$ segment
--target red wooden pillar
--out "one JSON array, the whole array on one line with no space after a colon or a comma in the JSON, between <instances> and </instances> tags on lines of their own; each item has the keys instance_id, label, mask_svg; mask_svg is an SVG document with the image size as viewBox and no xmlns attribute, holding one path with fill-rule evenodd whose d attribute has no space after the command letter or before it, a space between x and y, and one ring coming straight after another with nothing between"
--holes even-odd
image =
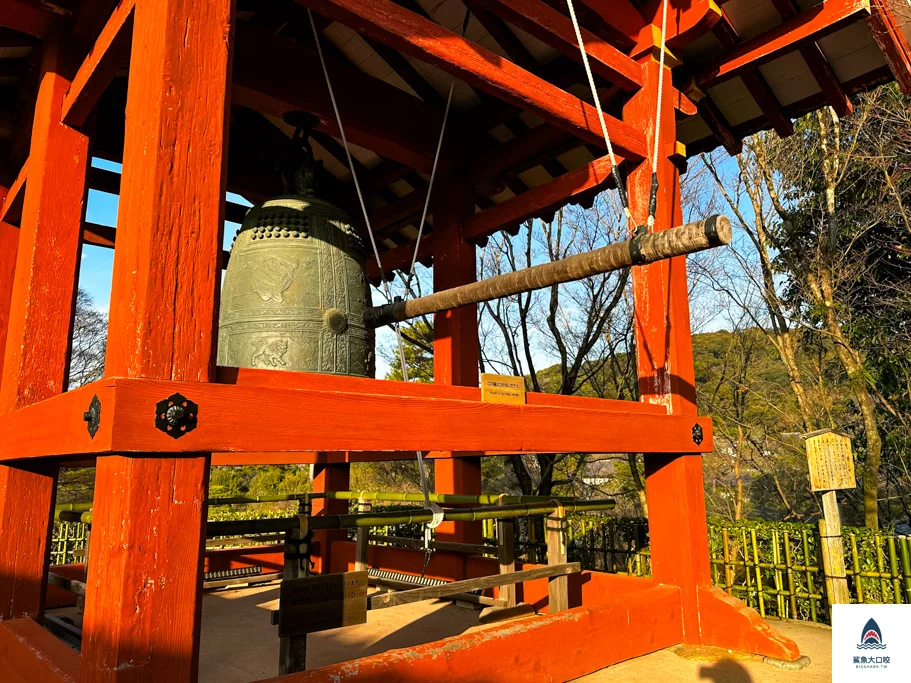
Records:
<instances>
[{"instance_id":1,"label":"red wooden pillar","mask_svg":"<svg viewBox=\"0 0 911 683\"><path fill-rule=\"evenodd\" d=\"M106 375L202 382L213 381L225 185L225 144L234 11L232 0L140 0L136 3L126 114L126 130L113 277ZM209 454L156 454L154 446L172 438L156 430L150 413L147 454L98 458L80 676L80 681L193 681L197 679ZM205 421L206 406L199 405L199 421Z\"/></svg>"},{"instance_id":2,"label":"red wooden pillar","mask_svg":"<svg viewBox=\"0 0 911 683\"><path fill-rule=\"evenodd\" d=\"M19 229L7 223L0 221L0 381L2 381L6 341L9 324L9 318L19 236ZM0 195L4 194L0 187Z\"/></svg>"},{"instance_id":3,"label":"red wooden pillar","mask_svg":"<svg viewBox=\"0 0 911 683\"><path fill-rule=\"evenodd\" d=\"M684 642L699 642L699 623L697 586L711 586L701 457L697 455L670 455L651 453L645 455L646 481L653 577L660 582L681 586L683 602ZM669 414L696 415L696 410L685 256L633 269L633 287L635 302L635 326L640 400L665 406ZM665 230L681 223L679 172L667 156L677 140L669 69L665 74L658 167L659 190L654 231ZM647 76L644 86L624 108L624 121L646 132L650 154L654 140L659 64L649 55L643 58ZM628 188L632 213L637 223L646 223L652 168L648 159L629 173Z\"/></svg>"},{"instance_id":4,"label":"red wooden pillar","mask_svg":"<svg viewBox=\"0 0 911 683\"><path fill-rule=\"evenodd\" d=\"M333 491L348 491L350 484L350 463L336 463L332 464L320 463L313 465L313 492L318 493ZM347 540L347 530L321 530L314 532L313 540L314 544L312 557L315 573L331 573L331 546L333 542ZM340 500L314 499L312 503L312 515L330 515L347 514L349 508L348 501Z\"/></svg>"},{"instance_id":5,"label":"red wooden pillar","mask_svg":"<svg viewBox=\"0 0 911 683\"><path fill-rule=\"evenodd\" d=\"M462 226L466 218L474 213L474 196L472 184L460 175L438 180L437 198L434 208L434 290L438 291L476 281L476 265L475 246L462 240ZM434 382L447 385L478 386L478 360L479 348L477 318L477 306L473 305L434 315ZM435 492L440 493L481 494L481 468L480 457L463 457L434 460ZM437 539L468 543L480 543L482 539L481 523L458 523L444 522L437 530Z\"/></svg>"},{"instance_id":6,"label":"red wooden pillar","mask_svg":"<svg viewBox=\"0 0 911 683\"><path fill-rule=\"evenodd\" d=\"M61 393L65 387L68 368L70 336L80 254L80 240L88 161L88 140L81 133L60 123L63 99L70 82L62 74L60 43L50 36L43 46L41 72L30 145L29 169L20 230L0 223L0 338L5 337L2 383L0 387L0 415ZM58 465L53 460L20 466L0 465L0 619L27 616L39 618L42 614Z\"/></svg>"}]
</instances>

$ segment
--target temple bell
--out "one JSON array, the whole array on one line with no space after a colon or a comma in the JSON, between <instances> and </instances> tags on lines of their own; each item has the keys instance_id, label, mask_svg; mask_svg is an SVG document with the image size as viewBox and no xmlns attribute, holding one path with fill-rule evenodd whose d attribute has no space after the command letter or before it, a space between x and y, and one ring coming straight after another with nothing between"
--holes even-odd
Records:
<instances>
[{"instance_id":1,"label":"temple bell","mask_svg":"<svg viewBox=\"0 0 911 683\"><path fill-rule=\"evenodd\" d=\"M307 137L318 120L308 115L298 115L293 121L297 125L288 155L281 166L287 193L254 206L246 215L234 241L223 284L219 327L218 362L220 366L310 372L373 377L374 373L374 332L364 326L363 313L370 304L370 294L365 272L365 248L345 211L317 196L321 162L315 160Z\"/></svg>"}]
</instances>

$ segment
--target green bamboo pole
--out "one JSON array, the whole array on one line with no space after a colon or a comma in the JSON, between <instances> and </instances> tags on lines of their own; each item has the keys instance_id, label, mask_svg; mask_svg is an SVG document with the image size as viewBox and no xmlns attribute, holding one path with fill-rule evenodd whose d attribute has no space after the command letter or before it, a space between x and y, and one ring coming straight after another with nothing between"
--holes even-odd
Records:
<instances>
[{"instance_id":1,"label":"green bamboo pole","mask_svg":"<svg viewBox=\"0 0 911 683\"><path fill-rule=\"evenodd\" d=\"M727 529L722 529L722 534L723 552L722 552L725 581L725 591L730 593L733 586L733 569L731 564L731 560L729 542L729 534Z\"/></svg>"},{"instance_id":2,"label":"green bamboo pole","mask_svg":"<svg viewBox=\"0 0 911 683\"><path fill-rule=\"evenodd\" d=\"M92 510L92 502L86 502L84 503L75 503L59 504L55 506L55 512L66 511L76 511L83 512Z\"/></svg>"},{"instance_id":3,"label":"green bamboo pole","mask_svg":"<svg viewBox=\"0 0 911 683\"><path fill-rule=\"evenodd\" d=\"M813 595L813 586L812 573L809 569L808 538L806 528L804 528L801 533L804 556L804 566L806 567L807 595ZM811 620L816 623L817 617L816 601L810 597L809 602L811 616Z\"/></svg>"},{"instance_id":4,"label":"green bamboo pole","mask_svg":"<svg viewBox=\"0 0 911 683\"><path fill-rule=\"evenodd\" d=\"M892 576L893 590L893 602L896 604L902 604L901 591L901 585L899 580L898 561L894 536L889 536L888 541L890 568L890 572Z\"/></svg>"},{"instance_id":5,"label":"green bamboo pole","mask_svg":"<svg viewBox=\"0 0 911 683\"><path fill-rule=\"evenodd\" d=\"M55 519L61 522L71 522L87 524L91 524L92 516L91 511L80 511L76 510L72 511L64 510L55 511Z\"/></svg>"},{"instance_id":6,"label":"green bamboo pole","mask_svg":"<svg viewBox=\"0 0 911 683\"><path fill-rule=\"evenodd\" d=\"M534 496L499 494L464 495L460 494L429 494L429 501L444 505L506 505L547 502L555 500L566 501L574 500L574 497L556 496ZM405 502L424 503L424 493L388 492L348 491L334 491L323 494L327 499L344 500L357 500L389 502Z\"/></svg>"},{"instance_id":7,"label":"green bamboo pole","mask_svg":"<svg viewBox=\"0 0 911 683\"><path fill-rule=\"evenodd\" d=\"M900 543L902 566L902 572L904 580L905 594L905 602L911 605L911 539L907 538L903 538Z\"/></svg>"},{"instance_id":8,"label":"green bamboo pole","mask_svg":"<svg viewBox=\"0 0 911 683\"><path fill-rule=\"evenodd\" d=\"M786 614L785 604L783 592L783 582L780 568L779 567L780 560L779 535L777 530L772 530L773 560L776 566L773 571L773 579L776 590L779 591L776 597L776 604L777 614L779 618L784 618Z\"/></svg>"},{"instance_id":9,"label":"green bamboo pole","mask_svg":"<svg viewBox=\"0 0 911 683\"><path fill-rule=\"evenodd\" d=\"M756 533L755 529L752 529L750 534L753 547L753 554L755 569L755 573L757 589L757 594L759 605L759 612L762 617L766 617L765 602L762 583L761 570L759 565L758 552L758 546Z\"/></svg>"},{"instance_id":10,"label":"green bamboo pole","mask_svg":"<svg viewBox=\"0 0 911 683\"><path fill-rule=\"evenodd\" d=\"M880 603L886 603L886 598L888 590L889 584L885 579L884 564L884 554L880 548L882 537L878 534L874 534L874 551L876 555L877 563L877 568L881 575L880 582Z\"/></svg>"},{"instance_id":11,"label":"green bamboo pole","mask_svg":"<svg viewBox=\"0 0 911 683\"><path fill-rule=\"evenodd\" d=\"M790 619L798 619L795 581L794 577L790 544L790 538L789 534L786 530L783 534L784 538L784 543L786 572L790 609Z\"/></svg>"},{"instance_id":12,"label":"green bamboo pole","mask_svg":"<svg viewBox=\"0 0 911 683\"><path fill-rule=\"evenodd\" d=\"M741 532L743 547L744 567L744 571L746 579L746 585L748 589L752 589L752 581L750 568L749 551L749 546L747 540L746 530L742 528ZM748 601L748 605L752 607L754 606L753 601L754 596L752 590L747 591Z\"/></svg>"},{"instance_id":13,"label":"green bamboo pole","mask_svg":"<svg viewBox=\"0 0 911 683\"><path fill-rule=\"evenodd\" d=\"M858 605L864 603L863 584L863 577L860 568L858 549L856 539L856 534L852 533L849 536L852 552L852 564L854 576L854 580L857 596Z\"/></svg>"},{"instance_id":14,"label":"green bamboo pole","mask_svg":"<svg viewBox=\"0 0 911 683\"><path fill-rule=\"evenodd\" d=\"M444 510L444 520L449 521L481 521L487 519L509 519L550 514L560 506L568 513L581 511L609 510L615 508L615 500L606 500L568 502L564 504L554 502L546 503L540 502L488 507ZM330 530L431 522L433 513L420 507L413 510L310 517L308 522L310 530ZM300 524L300 517L210 522L207 526L207 536L225 536L249 533L268 533L288 529ZM254 530L246 530L252 525Z\"/></svg>"}]
</instances>

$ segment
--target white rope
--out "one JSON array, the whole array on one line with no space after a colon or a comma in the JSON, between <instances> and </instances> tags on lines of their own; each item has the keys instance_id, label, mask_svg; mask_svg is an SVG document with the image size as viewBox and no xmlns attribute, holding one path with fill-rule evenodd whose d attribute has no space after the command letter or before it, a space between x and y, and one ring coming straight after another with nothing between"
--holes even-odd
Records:
<instances>
[{"instance_id":1,"label":"white rope","mask_svg":"<svg viewBox=\"0 0 911 683\"><path fill-rule=\"evenodd\" d=\"M666 45L666 35L668 0L663 0L663 6L659 66L658 91L655 120L656 124L652 168L653 172L657 172L659 153L660 126L662 111L662 99Z\"/></svg>"},{"instance_id":2,"label":"white rope","mask_svg":"<svg viewBox=\"0 0 911 683\"><path fill-rule=\"evenodd\" d=\"M655 121L654 144L652 167L653 174L657 174L659 154L659 147L661 127L664 73L666 46L666 30L667 22L668 0L663 0L661 39L659 62L658 86ZM650 229L653 225L656 217L650 212L647 223Z\"/></svg>"},{"instance_id":3,"label":"white rope","mask_svg":"<svg viewBox=\"0 0 911 683\"><path fill-rule=\"evenodd\" d=\"M364 218L369 239L377 263L384 294L388 303L392 303L392 296L382 266L381 260L372 229L363 194L359 182L335 96L314 17L312 11L308 9L308 14L313 32L314 38L340 135L345 151ZM433 512L433 520L427 525L433 529L443 521L442 509L434 503L430 502L422 452L418 450L416 454L419 468L422 490L425 500L425 507ZM395 332L401 368L404 381L409 381L407 364L400 326L396 324L392 326ZM427 197L428 203L433 180L432 174ZM442 132L437 150L438 156L442 143ZM433 170L435 171L437 162L435 158Z\"/></svg>"},{"instance_id":4,"label":"white rope","mask_svg":"<svg viewBox=\"0 0 911 683\"><path fill-rule=\"evenodd\" d=\"M566 0L580 52L581 59L585 70L600 124L612 167L616 168L617 164L609 134L605 122L601 104L585 48L580 26L575 13L573 0ZM630 224L634 227L633 219L628 206L623 206L624 212Z\"/></svg>"},{"instance_id":5,"label":"white rope","mask_svg":"<svg viewBox=\"0 0 911 683\"><path fill-rule=\"evenodd\" d=\"M414 275L420 245L422 238L431 199L431 192L434 185L438 163L441 153L442 145L450 111L454 87L455 79L451 83L448 95L440 134L436 150L420 222L413 255L406 281L406 292L410 287L410 283Z\"/></svg>"}]
</instances>

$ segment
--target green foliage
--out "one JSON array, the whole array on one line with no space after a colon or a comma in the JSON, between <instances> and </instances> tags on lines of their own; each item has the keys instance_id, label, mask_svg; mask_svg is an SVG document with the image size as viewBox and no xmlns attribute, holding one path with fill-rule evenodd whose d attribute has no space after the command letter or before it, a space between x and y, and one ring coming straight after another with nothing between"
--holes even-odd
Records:
<instances>
[{"instance_id":1,"label":"green foliage","mask_svg":"<svg viewBox=\"0 0 911 683\"><path fill-rule=\"evenodd\" d=\"M424 320L417 320L410 324L401 326L401 333L403 341L404 353L410 380L425 383L432 383L434 378L433 349L433 324ZM402 381L404 378L397 348L390 364L390 370L385 379Z\"/></svg>"}]
</instances>

